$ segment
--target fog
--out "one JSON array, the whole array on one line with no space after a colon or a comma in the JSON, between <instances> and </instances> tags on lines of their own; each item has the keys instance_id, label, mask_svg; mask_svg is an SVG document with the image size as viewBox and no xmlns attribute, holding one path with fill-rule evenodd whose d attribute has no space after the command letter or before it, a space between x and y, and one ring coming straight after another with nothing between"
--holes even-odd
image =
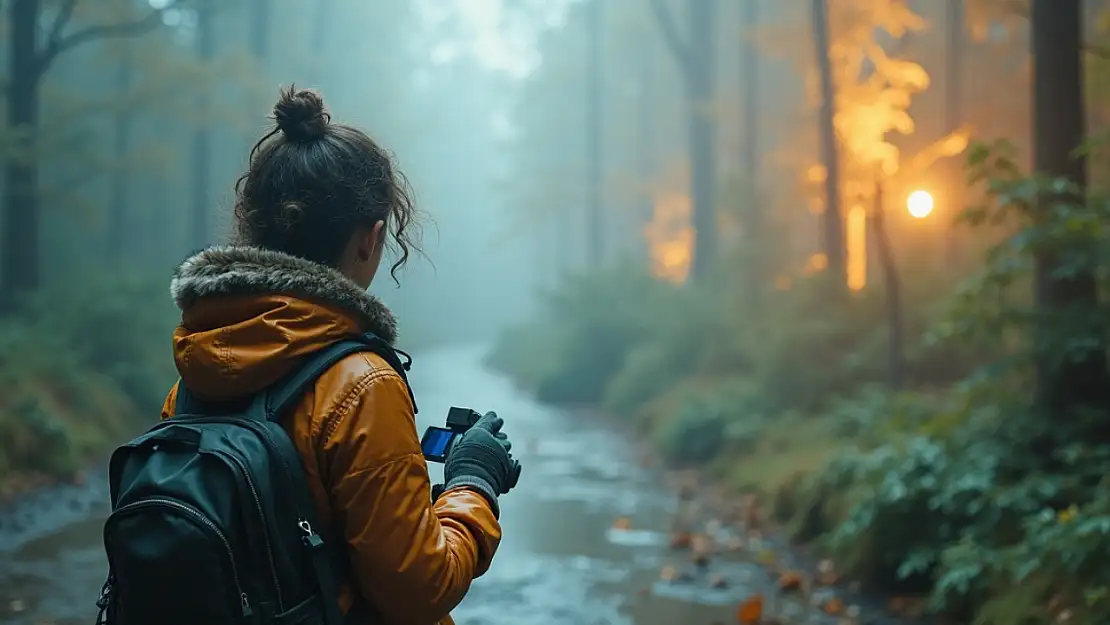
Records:
<instances>
[{"instance_id":1,"label":"fog","mask_svg":"<svg viewBox=\"0 0 1110 625\"><path fill-rule=\"evenodd\" d=\"M196 380L204 401L234 407L344 337L374 331L407 355L418 430L442 425L451 406L497 411L523 473L512 491L418 509L421 528L436 527L468 547L449 558L457 588L365 591L383 619L411 595L442 604L405 607L464 625L523 623L661 625L737 622L748 625L975 622L980 625L1096 623L1110 619L1108 348L1110 4L1088 0L0 0L0 625L61 625L92 620L108 569L103 529L113 509L107 458L115 450L173 413L175 380ZM414 190L418 246L393 280L391 245L367 293L317 266L267 257L291 273L274 277L239 256L213 262L210 247L240 244L235 211L254 145L275 131L274 105L289 88L321 94L331 122L360 128L391 154L395 170ZM275 569L274 592L238 583L229 602L243 614L289 613ZM364 423L403 412L414 471L445 482L444 465L414 451L407 406L359 412ZM355 235L338 267L357 283L378 247ZM273 345L235 343L255 329ZM217 299L231 283L251 297ZM445 520L466 507L467 523Z\"/></svg>"}]
</instances>

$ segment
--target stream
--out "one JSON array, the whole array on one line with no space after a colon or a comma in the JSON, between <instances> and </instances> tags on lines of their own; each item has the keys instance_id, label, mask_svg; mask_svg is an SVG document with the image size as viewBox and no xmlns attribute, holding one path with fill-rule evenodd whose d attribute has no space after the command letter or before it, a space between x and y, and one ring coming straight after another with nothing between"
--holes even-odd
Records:
<instances>
[{"instance_id":1,"label":"stream","mask_svg":"<svg viewBox=\"0 0 1110 625\"><path fill-rule=\"evenodd\" d=\"M420 409L418 428L442 422L450 405L498 410L524 468L519 487L501 500L504 538L490 571L476 582L454 614L457 625L503 625L526 623L561 625L705 625L737 622L737 606L755 592L773 595L774 578L748 558L716 558L681 581L660 580L664 567L688 570L687 555L670 551L668 528L679 504L659 473L639 466L636 446L600 420L539 404L481 365L481 349L452 347L416 356L411 378ZM102 478L92 476L82 486L71 486L0 518L0 623L7 625L92 624L95 617L94 601L103 581L106 566L100 534L108 499ZM768 608L792 623L838 623L802 598L772 602ZM616 518L627 519L628 530L613 530ZM440 465L431 466L433 482L442 478Z\"/></svg>"}]
</instances>

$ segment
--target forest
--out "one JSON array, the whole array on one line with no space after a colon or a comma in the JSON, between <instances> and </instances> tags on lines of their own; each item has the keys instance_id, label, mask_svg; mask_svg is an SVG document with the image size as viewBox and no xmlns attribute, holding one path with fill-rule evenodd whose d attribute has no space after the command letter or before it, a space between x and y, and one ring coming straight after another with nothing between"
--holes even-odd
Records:
<instances>
[{"instance_id":1,"label":"forest","mask_svg":"<svg viewBox=\"0 0 1110 625\"><path fill-rule=\"evenodd\" d=\"M1106 280L1107 226L1105 2L812 0L793 2L583 3L570 11L567 26L542 38L542 63L519 95L521 173L514 188L542 242L543 265L552 271L539 315L504 334L488 360L546 401L595 409L647 436L668 464L694 469L701 484L749 494L798 543L813 545L866 585L888 596L924 597L923 609L965 624L1094 623L1110 618L1106 554L1110 544ZM554 118L540 106L572 83L596 86Z\"/></svg>"},{"instance_id":2,"label":"forest","mask_svg":"<svg viewBox=\"0 0 1110 625\"><path fill-rule=\"evenodd\" d=\"M696 476L696 488L737 497L791 541L828 558L869 593L901 602L899 612L980 625L1110 622L1110 327L1110 3L1096 0L502 0L493 24L506 40L529 44L496 56L477 42L463 2L354 0L0 0L0 502L51 484L78 483L112 448L148 424L176 376L168 340L179 319L166 290L173 268L191 251L228 240L233 187L282 84L321 88L335 117L365 126L398 155L425 210L428 259L401 276L402 289L374 284L405 321L402 344L419 351L470 339L492 344L484 363L545 404L594 415L642 439L655 463Z\"/></svg>"}]
</instances>

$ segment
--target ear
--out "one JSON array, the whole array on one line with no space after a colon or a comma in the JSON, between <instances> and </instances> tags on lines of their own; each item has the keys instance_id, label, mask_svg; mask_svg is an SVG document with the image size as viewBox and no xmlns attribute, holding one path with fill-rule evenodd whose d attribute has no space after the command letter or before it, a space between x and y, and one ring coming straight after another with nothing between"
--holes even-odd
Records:
<instances>
[{"instance_id":1,"label":"ear","mask_svg":"<svg viewBox=\"0 0 1110 625\"><path fill-rule=\"evenodd\" d=\"M369 261L381 252L380 248L384 245L385 224L384 221L377 221L372 229L366 232L359 238L358 253L359 260L363 262Z\"/></svg>"}]
</instances>

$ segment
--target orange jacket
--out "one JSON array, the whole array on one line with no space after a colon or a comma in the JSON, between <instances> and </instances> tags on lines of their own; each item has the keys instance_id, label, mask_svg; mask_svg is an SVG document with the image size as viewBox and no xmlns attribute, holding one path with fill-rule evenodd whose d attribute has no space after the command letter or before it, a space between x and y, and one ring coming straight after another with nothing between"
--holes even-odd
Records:
<instances>
[{"instance_id":1,"label":"orange jacket","mask_svg":"<svg viewBox=\"0 0 1110 625\"><path fill-rule=\"evenodd\" d=\"M321 377L285 422L302 459L324 527L342 528L349 547L352 577L340 586L340 608L346 613L356 592L362 594L381 623L401 625L452 624L449 612L463 599L473 579L487 571L500 539L500 526L490 505L480 493L465 489L450 490L432 504L426 463L421 452L411 401L401 377L377 354L357 353L342 360ZM396 324L390 312L376 298L328 267L276 252L243 246L206 249L182 264L170 288L183 316L173 340L175 360L183 383L202 400L234 400L262 390L290 371L300 358L347 336L369 331L392 343L396 337ZM173 413L176 385L165 401L163 419Z\"/></svg>"}]
</instances>

